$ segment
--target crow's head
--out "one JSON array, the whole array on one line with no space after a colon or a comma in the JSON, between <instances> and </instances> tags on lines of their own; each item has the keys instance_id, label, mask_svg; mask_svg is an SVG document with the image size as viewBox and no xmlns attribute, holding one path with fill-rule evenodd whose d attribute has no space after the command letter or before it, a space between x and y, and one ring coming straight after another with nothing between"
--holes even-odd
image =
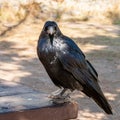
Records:
<instances>
[{"instance_id":1,"label":"crow's head","mask_svg":"<svg viewBox=\"0 0 120 120\"><path fill-rule=\"evenodd\" d=\"M43 32L51 36L58 35L61 33L57 24L55 23L57 22L51 21L47 21L44 26L43 28Z\"/></svg>"},{"instance_id":2,"label":"crow's head","mask_svg":"<svg viewBox=\"0 0 120 120\"><path fill-rule=\"evenodd\" d=\"M51 21L47 21L44 25L44 26L41 33L40 38L49 37L51 44L53 44L54 37L58 37L62 34L57 24L55 23L57 22Z\"/></svg>"},{"instance_id":3,"label":"crow's head","mask_svg":"<svg viewBox=\"0 0 120 120\"><path fill-rule=\"evenodd\" d=\"M51 21L47 21L44 26L44 30L45 30L47 34L52 35L54 35L56 33L57 29L57 24L55 22Z\"/></svg>"}]
</instances>

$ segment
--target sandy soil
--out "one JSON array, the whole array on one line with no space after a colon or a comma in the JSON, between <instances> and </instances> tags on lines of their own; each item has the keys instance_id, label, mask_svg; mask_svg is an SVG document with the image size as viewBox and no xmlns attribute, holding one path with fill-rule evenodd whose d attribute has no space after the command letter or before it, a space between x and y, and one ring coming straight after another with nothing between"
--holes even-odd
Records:
<instances>
[{"instance_id":1,"label":"sandy soil","mask_svg":"<svg viewBox=\"0 0 120 120\"><path fill-rule=\"evenodd\" d=\"M78 120L119 120L120 114L120 27L113 25L102 25L95 23L58 23L63 33L74 39L75 41L84 52L86 56L91 62L95 67L99 74L100 84L103 90L113 109L114 116L109 116L104 113L93 101L80 92L76 91L72 94L73 99L75 99L79 104L79 111ZM51 93L53 91L57 89L52 83L43 67L39 61L36 52L36 47L38 38L43 25L43 23L37 20L29 20L17 27L9 30L4 34L0 38L0 80L3 80L19 82L26 85L31 87L37 90L43 91L47 93Z\"/></svg>"}]
</instances>

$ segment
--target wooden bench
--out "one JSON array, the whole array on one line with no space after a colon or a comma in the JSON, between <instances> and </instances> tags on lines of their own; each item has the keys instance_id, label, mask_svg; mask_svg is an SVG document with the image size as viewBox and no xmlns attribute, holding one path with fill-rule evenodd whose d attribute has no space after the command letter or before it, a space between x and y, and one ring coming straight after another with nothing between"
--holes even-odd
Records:
<instances>
[{"instance_id":1,"label":"wooden bench","mask_svg":"<svg viewBox=\"0 0 120 120\"><path fill-rule=\"evenodd\" d=\"M0 79L0 120L67 120L76 118L78 113L78 107L77 103L73 102L63 104L59 105L54 105L48 97L48 95L41 92L36 91L26 86L12 82L10 82L2 80L2 82Z\"/></svg>"}]
</instances>

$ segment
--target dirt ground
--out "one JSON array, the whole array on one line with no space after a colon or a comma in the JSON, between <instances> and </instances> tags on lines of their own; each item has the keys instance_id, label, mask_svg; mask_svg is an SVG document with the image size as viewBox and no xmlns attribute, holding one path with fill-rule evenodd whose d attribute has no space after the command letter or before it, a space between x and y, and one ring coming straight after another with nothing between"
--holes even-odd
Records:
<instances>
[{"instance_id":1,"label":"dirt ground","mask_svg":"<svg viewBox=\"0 0 120 120\"><path fill-rule=\"evenodd\" d=\"M77 120L120 120L120 26L114 25L103 25L96 23L64 23L60 22L59 25L63 33L68 36L72 38L79 46L84 52L87 58L95 67L99 74L99 78L100 84L105 95L109 101L113 109L113 115L107 115L90 99L80 92L76 91L72 94L72 98L76 100L79 104L79 112ZM38 38L43 25L43 23L38 20L29 20L16 27L12 29L8 29L5 33L0 36L0 80L19 82L26 85L31 87L37 90L43 91L46 93L50 93L57 89L53 84L47 74L43 67L39 61L36 52L36 47Z\"/></svg>"}]
</instances>

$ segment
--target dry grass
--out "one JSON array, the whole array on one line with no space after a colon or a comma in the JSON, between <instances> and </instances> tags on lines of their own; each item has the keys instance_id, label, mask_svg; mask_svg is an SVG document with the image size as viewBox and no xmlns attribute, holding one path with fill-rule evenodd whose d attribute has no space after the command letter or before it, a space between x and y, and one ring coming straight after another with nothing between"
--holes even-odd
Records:
<instances>
[{"instance_id":1,"label":"dry grass","mask_svg":"<svg viewBox=\"0 0 120 120\"><path fill-rule=\"evenodd\" d=\"M115 0L117 1L111 0L100 0L102 1L96 0L89 0L86 2L87 1L78 0L80 1L70 0L72 1L65 0L59 1L61 2L48 0L45 1L35 2L35 0L32 0L32 3L31 1L24 5L21 0L18 1L21 1L19 4L13 5L9 2L4 2L1 4L0 11L0 22L3 24L15 24L25 17L28 12L29 12L30 15L35 18L38 18L43 21L50 19L58 21L70 21L74 22L83 21L90 21L106 23L111 23L120 24L120 0Z\"/></svg>"},{"instance_id":2,"label":"dry grass","mask_svg":"<svg viewBox=\"0 0 120 120\"><path fill-rule=\"evenodd\" d=\"M110 19L112 23L116 24L120 24L120 1L117 2L112 4L114 5L111 6L111 7L106 10L105 15L108 19Z\"/></svg>"},{"instance_id":3,"label":"dry grass","mask_svg":"<svg viewBox=\"0 0 120 120\"><path fill-rule=\"evenodd\" d=\"M22 19L23 19L26 13L26 11L21 5L16 7L17 6L12 6L10 3L6 2L4 3L3 3L0 9L0 22L5 23L3 24L9 23L14 24L18 22Z\"/></svg>"}]
</instances>

